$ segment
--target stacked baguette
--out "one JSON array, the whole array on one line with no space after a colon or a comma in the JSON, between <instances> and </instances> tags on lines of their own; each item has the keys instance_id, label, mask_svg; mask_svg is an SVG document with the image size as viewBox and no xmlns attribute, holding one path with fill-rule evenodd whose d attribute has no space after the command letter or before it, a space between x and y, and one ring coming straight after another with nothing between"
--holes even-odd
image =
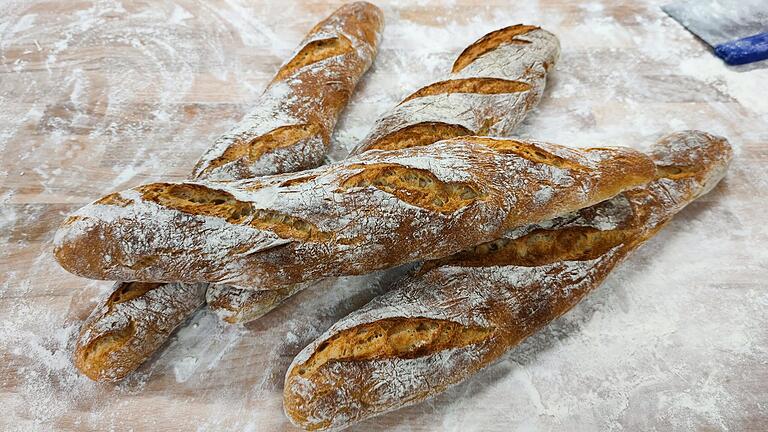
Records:
<instances>
[{"instance_id":1,"label":"stacked baguette","mask_svg":"<svg viewBox=\"0 0 768 432\"><path fill-rule=\"evenodd\" d=\"M358 80L371 64L381 37L383 18L380 10L369 3L359 2L344 5L312 29L291 58L278 71L275 77L259 98L253 110L233 129L221 137L196 165L192 178L229 179L294 171L319 165L329 148L329 137ZM172 332L204 303L207 284L159 283L130 283L116 283L111 294L99 302L81 329L75 349L75 364L86 376L98 381L112 381L121 379L134 370L164 343Z\"/></svg>"},{"instance_id":2,"label":"stacked baguette","mask_svg":"<svg viewBox=\"0 0 768 432\"><path fill-rule=\"evenodd\" d=\"M380 11L368 3L347 4L313 28L291 59L282 66L252 112L202 156L188 182L147 184L106 196L72 214L55 235L55 257L66 270L90 278L135 281L120 283L87 320L78 339L74 362L88 376L97 380L118 380L136 368L205 300L227 322L242 322L262 316L286 298L326 277L362 274L411 262L423 262L413 272L395 283L392 290L339 321L298 355L285 375L284 410L294 424L308 430L339 429L379 414L422 401L468 378L573 306L603 281L609 272L691 201L710 190L723 176L733 154L725 139L694 130L662 138L648 155L623 147L576 149L534 141L506 138L541 98L548 73L560 53L556 37L538 27L518 25L491 32L463 50L445 79L420 88L379 119L347 160L317 168L328 149L335 122L376 51L382 22Z\"/></svg>"},{"instance_id":3,"label":"stacked baguette","mask_svg":"<svg viewBox=\"0 0 768 432\"><path fill-rule=\"evenodd\" d=\"M494 32L468 47L456 61L454 71L460 70L460 75L453 73L439 85L433 84L416 92L377 124L389 125L390 133L383 138L379 127L365 140L359 151L376 148L378 143L392 142L393 133L402 130L415 131L403 110L424 111L424 104L452 97L466 100L464 107L471 101L476 113L485 113L485 118L479 115L467 116L463 105L451 110L450 105L432 114L429 125L451 127L450 120L462 125L464 133L471 133L470 128L491 127L508 128L520 121L524 115L539 99L544 88L546 71L556 60L560 50L557 40L553 35L536 27L517 25ZM161 284L153 288L153 296L163 299L165 314L161 319L171 321L175 324L164 326L165 331L159 333L152 325L145 325L146 331L128 331L119 326L122 332L130 335L133 343L117 344L124 339L115 337L116 331L94 330L101 328L112 329L96 324L113 322L122 309L130 310L136 319L121 322L135 322L146 321L150 324L156 319L129 304L118 307L108 299L93 315L83 329L76 352L77 365L90 376L100 379L118 379L137 366L163 342L174 328L199 305L202 286L198 285L194 302L187 295L182 301L174 298L174 285ZM255 319L270 310L285 298L306 285L294 285L267 292L257 292L222 286L209 287L209 303L223 318L233 322ZM445 128L434 127L432 133L422 137L421 144L453 136L445 133ZM439 93L435 88L459 82L462 86L454 93ZM467 60L477 49L485 51L484 57ZM136 293L134 303L147 301L149 298ZM123 291L144 285L117 286ZM486 85L490 79L496 88L490 88ZM508 83L504 89L498 87L500 82ZM151 304L143 309L152 309Z\"/></svg>"}]
</instances>

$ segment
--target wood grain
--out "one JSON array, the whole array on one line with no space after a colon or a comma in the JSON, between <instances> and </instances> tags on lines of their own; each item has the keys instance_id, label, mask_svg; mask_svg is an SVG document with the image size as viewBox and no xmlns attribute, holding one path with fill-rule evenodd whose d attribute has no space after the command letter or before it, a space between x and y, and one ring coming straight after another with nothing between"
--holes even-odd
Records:
<instances>
[{"instance_id":1,"label":"wood grain","mask_svg":"<svg viewBox=\"0 0 768 432\"><path fill-rule=\"evenodd\" d=\"M521 22L541 25L561 37L563 54L542 103L519 131L522 136L587 146L619 144L642 147L664 133L694 127L729 137L737 157L723 185L681 213L670 226L618 270L582 304L472 380L428 402L359 425L360 431L497 430L764 430L768 420L768 291L767 223L768 104L763 96L768 75L765 64L727 69L702 44L659 10L660 0L584 2L557 0L522 2L457 0L446 7L430 1L382 3L388 24L381 53L338 127L333 158L340 158L362 138L376 117L418 87L439 77L461 48L490 30ZM69 357L77 326L110 283L80 279L61 270L51 258L52 233L68 212L106 193L150 181L183 179L204 149L239 118L306 31L341 2L309 1L179 0L11 1L0 4L0 299L0 407L0 430L293 430L282 414L281 395L283 375L293 356L333 322L383 290L392 272L325 282L243 329L223 326L206 312L197 313L167 346L132 377L118 385L96 384L74 373Z\"/></svg>"}]
</instances>

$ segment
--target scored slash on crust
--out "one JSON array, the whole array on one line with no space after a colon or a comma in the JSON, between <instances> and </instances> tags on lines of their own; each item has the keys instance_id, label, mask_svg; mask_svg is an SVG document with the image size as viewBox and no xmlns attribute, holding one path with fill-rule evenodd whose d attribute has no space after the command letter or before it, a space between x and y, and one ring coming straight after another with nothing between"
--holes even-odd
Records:
<instances>
[{"instance_id":1,"label":"scored slash on crust","mask_svg":"<svg viewBox=\"0 0 768 432\"><path fill-rule=\"evenodd\" d=\"M490 33L486 35L465 49L459 56L454 63L452 70L453 74L459 72L479 57L503 44L527 44L531 42L523 39L519 39L516 37L540 28L537 26L532 26L519 24L501 29Z\"/></svg>"}]
</instances>

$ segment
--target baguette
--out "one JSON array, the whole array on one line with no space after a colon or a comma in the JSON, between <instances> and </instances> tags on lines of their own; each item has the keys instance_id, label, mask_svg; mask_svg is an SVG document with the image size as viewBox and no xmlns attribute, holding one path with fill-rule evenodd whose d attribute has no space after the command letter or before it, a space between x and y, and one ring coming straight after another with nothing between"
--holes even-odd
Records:
<instances>
[{"instance_id":1,"label":"baguette","mask_svg":"<svg viewBox=\"0 0 768 432\"><path fill-rule=\"evenodd\" d=\"M526 25L514 25L487 34L466 48L455 61L451 72L444 79L423 87L404 99L401 103L380 118L370 132L352 152L353 156L368 150L402 148L425 145L462 135L481 135L491 133L497 136L507 136L532 108L537 105L544 91L548 72L556 63L560 50L558 39L552 34L538 27ZM241 323L256 319L273 309L284 300L308 285L290 286L268 292L234 288L226 285L212 285L207 292L207 306L225 321L231 323Z\"/></svg>"},{"instance_id":2,"label":"baguette","mask_svg":"<svg viewBox=\"0 0 768 432\"><path fill-rule=\"evenodd\" d=\"M725 139L696 131L685 131L667 136L656 144L651 153L657 167L657 178L649 184L629 190L609 200L556 219L511 231L500 239L476 247L447 258L426 262L412 274L398 281L394 288L338 322L299 353L288 369L284 390L284 409L293 424L308 430L339 429L370 417L425 400L466 379L497 359L521 341L570 309L604 280L608 273L632 251L652 236L686 205L715 186L723 176L732 156L731 149Z\"/></svg>"},{"instance_id":3,"label":"baguette","mask_svg":"<svg viewBox=\"0 0 768 432\"><path fill-rule=\"evenodd\" d=\"M172 332L204 303L207 284L117 282L110 295L99 302L81 328L76 343L74 354L74 365L85 375L94 381L115 381L123 378L132 372L164 344Z\"/></svg>"},{"instance_id":4,"label":"baguette","mask_svg":"<svg viewBox=\"0 0 768 432\"><path fill-rule=\"evenodd\" d=\"M298 125L315 124L323 139L327 137L356 82L370 65L378 44L382 27L382 12L369 3L360 2L344 5L312 29L291 60L281 67L275 78L258 101L256 107L236 128L219 139L207 156L216 153L222 146L230 149L247 142L251 149L225 164L216 164L214 159L199 162L191 178L230 178L255 172L272 174L319 164L327 146L304 145L297 141L286 147L263 151L278 131L287 131ZM120 380L137 368L168 339L171 333L205 302L206 284L177 284L117 282L110 294L101 300L81 328L74 352L74 365L91 379L99 381ZM352 41L353 50L331 51L326 42L335 40ZM223 150L227 155L234 155L233 151ZM315 59L316 63L307 63L308 59ZM288 142L287 135L279 135Z\"/></svg>"},{"instance_id":5,"label":"baguette","mask_svg":"<svg viewBox=\"0 0 768 432\"><path fill-rule=\"evenodd\" d=\"M443 80L425 86L410 95L376 122L372 130L353 151L353 155L372 149L389 150L428 145L438 141L460 136L477 135L500 137L508 137L525 116L539 101L545 88L547 73L556 62L560 53L559 41L553 34L535 26L521 24L504 28L487 34L466 48L455 60L450 74Z\"/></svg>"},{"instance_id":6,"label":"baguette","mask_svg":"<svg viewBox=\"0 0 768 432\"><path fill-rule=\"evenodd\" d=\"M357 2L344 5L312 29L290 59L284 63L262 95L253 111L229 132L221 137L202 157L194 168L193 177L220 180L233 180L313 168L321 164L330 146L330 137L340 112L346 105L359 79L371 64L381 37L383 18L381 11L371 3Z\"/></svg>"},{"instance_id":7,"label":"baguette","mask_svg":"<svg viewBox=\"0 0 768 432\"><path fill-rule=\"evenodd\" d=\"M577 150L546 143L465 136L422 147L368 152L346 161L295 174L287 174L233 182L154 183L109 195L81 209L65 221L54 237L55 257L65 269L82 276L98 279L224 283L251 289L273 289L329 276L356 275L415 261L445 257L474 245L498 238L508 229L561 215L606 199L622 191L651 181L656 170L652 161L640 152L620 147Z\"/></svg>"}]
</instances>

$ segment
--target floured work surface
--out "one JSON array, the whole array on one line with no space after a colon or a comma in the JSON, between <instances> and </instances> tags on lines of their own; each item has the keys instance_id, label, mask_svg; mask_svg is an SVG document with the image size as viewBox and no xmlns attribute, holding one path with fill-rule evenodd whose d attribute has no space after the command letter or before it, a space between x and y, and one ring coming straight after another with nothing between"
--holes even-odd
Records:
<instances>
[{"instance_id":1,"label":"floured work surface","mask_svg":"<svg viewBox=\"0 0 768 432\"><path fill-rule=\"evenodd\" d=\"M461 49L488 31L520 22L541 25L560 36L563 53L543 100L519 131L521 136L580 146L627 145L644 149L662 134L691 127L726 136L735 147L735 161L722 185L678 215L670 225L620 267L582 303L477 376L430 401L361 424L353 430L764 430L768 421L768 258L766 216L768 197L768 103L762 83L768 82L767 65L730 69L652 2L594 2L575 7L574 2L543 0L539 2L454 2L442 7L422 1L381 4L387 20L381 52L339 125L332 158L341 159L366 133L376 117L422 85L440 78ZM238 120L308 29L337 6L312 2L183 1L154 3L109 0L102 2L8 2L0 8L0 282L0 398L2 430L71 430L178 429L293 430L281 412L283 374L295 354L336 320L383 290L392 272L325 282L245 328L220 325L213 315L200 311L160 354L121 384L97 384L76 373L69 358L78 326L111 283L79 279L58 268L51 255L52 233L68 212L107 193L151 181L183 179L204 149Z\"/></svg>"}]
</instances>

